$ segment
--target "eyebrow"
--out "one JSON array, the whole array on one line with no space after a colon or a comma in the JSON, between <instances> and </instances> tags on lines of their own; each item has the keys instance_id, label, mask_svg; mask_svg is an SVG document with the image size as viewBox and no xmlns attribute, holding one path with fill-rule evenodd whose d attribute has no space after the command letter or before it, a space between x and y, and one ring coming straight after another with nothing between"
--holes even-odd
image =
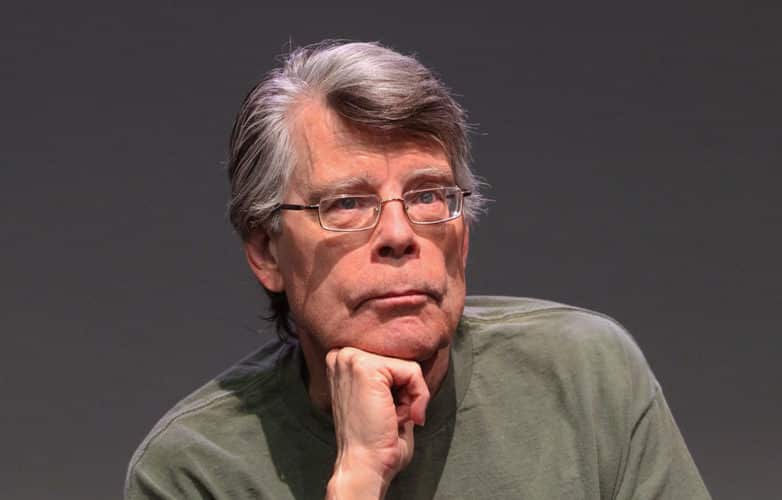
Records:
<instances>
[{"instance_id":1,"label":"eyebrow","mask_svg":"<svg viewBox=\"0 0 782 500\"><path fill-rule=\"evenodd\" d=\"M345 194L350 194L371 191L372 183L370 179L364 176L355 176L337 180L325 185L309 185L308 188L309 193L307 197L308 203L313 204L319 203L323 198L336 195Z\"/></svg>"},{"instance_id":2,"label":"eyebrow","mask_svg":"<svg viewBox=\"0 0 782 500\"><path fill-rule=\"evenodd\" d=\"M309 192L307 199L308 204L316 204L326 197L344 194L358 194L366 192L373 192L378 181L369 176L362 174L342 179L338 179L325 185L316 185L310 184L306 187ZM403 178L404 191L415 188L409 187L413 184L427 182L445 185L454 185L453 175L449 167L445 169L432 166L428 166L412 171Z\"/></svg>"},{"instance_id":3,"label":"eyebrow","mask_svg":"<svg viewBox=\"0 0 782 500\"><path fill-rule=\"evenodd\" d=\"M404 185L407 186L414 183L420 183L424 181L428 181L440 184L449 185L455 184L452 171L449 167L445 169L432 166L428 166L423 168L412 171L404 178ZM406 191L410 187L405 187Z\"/></svg>"}]
</instances>

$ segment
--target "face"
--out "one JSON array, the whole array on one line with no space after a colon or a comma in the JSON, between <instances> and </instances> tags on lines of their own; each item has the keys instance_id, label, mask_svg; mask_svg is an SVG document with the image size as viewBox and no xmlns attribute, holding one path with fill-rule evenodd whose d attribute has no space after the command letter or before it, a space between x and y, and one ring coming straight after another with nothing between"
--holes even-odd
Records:
<instances>
[{"instance_id":1,"label":"face","mask_svg":"<svg viewBox=\"0 0 782 500\"><path fill-rule=\"evenodd\" d=\"M429 359L449 344L464 307L468 231L462 218L435 225L417 225L410 223L400 202L392 201L383 205L378 225L373 229L352 233L331 232L321 228L314 210L282 211L282 230L277 234L261 235L250 242L249 258L257 276L269 290L286 292L302 347L324 357L330 349L349 346L382 355L420 361ZM413 141L384 141L351 128L317 102L303 104L297 113L295 140L299 158L283 201L294 204L315 204L324 196L336 194L377 194L381 199L396 198L406 191L436 185L455 186L450 164L440 145Z\"/></svg>"}]
</instances>

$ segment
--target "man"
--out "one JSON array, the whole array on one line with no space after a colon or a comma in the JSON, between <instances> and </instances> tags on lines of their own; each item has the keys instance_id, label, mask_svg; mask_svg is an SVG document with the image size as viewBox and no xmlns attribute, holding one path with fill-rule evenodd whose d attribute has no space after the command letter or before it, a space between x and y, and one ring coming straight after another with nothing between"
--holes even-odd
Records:
<instances>
[{"instance_id":1,"label":"man","mask_svg":"<svg viewBox=\"0 0 782 500\"><path fill-rule=\"evenodd\" d=\"M250 268L268 293L281 336L178 404L158 423L131 460L125 498L709 498L655 380L635 344L616 322L598 314L546 301L493 297L469 298L465 309L465 274L470 228L483 202L470 167L464 113L432 73L415 60L373 43L325 43L295 51L246 97L230 138L231 221L241 236Z\"/></svg>"}]
</instances>

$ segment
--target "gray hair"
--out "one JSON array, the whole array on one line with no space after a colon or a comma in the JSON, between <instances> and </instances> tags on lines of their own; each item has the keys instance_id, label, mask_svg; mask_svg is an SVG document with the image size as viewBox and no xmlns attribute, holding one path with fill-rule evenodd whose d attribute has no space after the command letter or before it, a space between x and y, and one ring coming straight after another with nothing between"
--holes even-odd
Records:
<instances>
[{"instance_id":1,"label":"gray hair","mask_svg":"<svg viewBox=\"0 0 782 500\"><path fill-rule=\"evenodd\" d=\"M297 160L292 138L293 129L292 118L296 105L310 98L318 98L347 122L370 132L387 136L412 137L436 142L442 146L450 162L457 186L473 192L465 201L464 214L468 223L474 222L486 203L479 190L480 182L470 169L470 150L465 113L441 81L428 69L413 57L400 54L377 43L327 41L294 50L285 58L282 67L273 70L249 92L240 109L231 134L228 169L231 191L229 214L232 225L244 241L257 229L275 232L280 230L279 214L274 209L282 200ZM287 331L287 299L271 294L273 315Z\"/></svg>"}]
</instances>

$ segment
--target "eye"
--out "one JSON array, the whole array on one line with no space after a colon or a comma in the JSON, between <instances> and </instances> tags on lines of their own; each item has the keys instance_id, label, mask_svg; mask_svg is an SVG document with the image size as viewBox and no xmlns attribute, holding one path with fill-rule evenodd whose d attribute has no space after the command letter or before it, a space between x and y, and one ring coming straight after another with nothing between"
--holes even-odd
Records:
<instances>
[{"instance_id":1,"label":"eye","mask_svg":"<svg viewBox=\"0 0 782 500\"><path fill-rule=\"evenodd\" d=\"M353 211L366 210L373 206L374 202L374 198L365 196L341 196L339 197L329 198L321 200L320 206L321 212L348 212Z\"/></svg>"},{"instance_id":2,"label":"eye","mask_svg":"<svg viewBox=\"0 0 782 500\"><path fill-rule=\"evenodd\" d=\"M357 208L358 204L358 200L356 198L348 197L343 198L339 198L336 202L334 208L344 210L349 210Z\"/></svg>"},{"instance_id":3,"label":"eye","mask_svg":"<svg viewBox=\"0 0 782 500\"><path fill-rule=\"evenodd\" d=\"M429 205L443 201L443 192L442 188L433 188L431 189L426 189L410 193L411 197L408 198L410 204L425 205Z\"/></svg>"},{"instance_id":4,"label":"eye","mask_svg":"<svg viewBox=\"0 0 782 500\"><path fill-rule=\"evenodd\" d=\"M426 204L433 203L435 200L435 193L432 191L425 191L418 194L418 202Z\"/></svg>"}]
</instances>

